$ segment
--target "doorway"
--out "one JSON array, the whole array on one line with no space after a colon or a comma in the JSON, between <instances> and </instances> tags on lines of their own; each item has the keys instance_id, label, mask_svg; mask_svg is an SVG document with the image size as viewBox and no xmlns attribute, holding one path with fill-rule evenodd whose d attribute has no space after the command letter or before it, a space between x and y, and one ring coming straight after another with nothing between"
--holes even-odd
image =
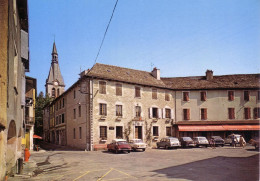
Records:
<instances>
[{"instance_id":1,"label":"doorway","mask_svg":"<svg viewBox=\"0 0 260 181\"><path fill-rule=\"evenodd\" d=\"M142 139L142 126L135 126L135 138L138 139Z\"/></svg>"}]
</instances>

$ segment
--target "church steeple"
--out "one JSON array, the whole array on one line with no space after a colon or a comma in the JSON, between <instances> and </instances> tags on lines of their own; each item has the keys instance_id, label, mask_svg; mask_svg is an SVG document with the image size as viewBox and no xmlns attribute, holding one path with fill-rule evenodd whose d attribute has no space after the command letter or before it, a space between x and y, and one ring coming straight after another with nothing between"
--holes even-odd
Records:
<instances>
[{"instance_id":1,"label":"church steeple","mask_svg":"<svg viewBox=\"0 0 260 181\"><path fill-rule=\"evenodd\" d=\"M64 92L65 85L63 79L62 74L61 76L60 68L58 62L58 55L56 45L54 41L53 45L52 54L52 60L50 69L48 77L46 80L46 85L45 83L46 90L46 94L49 94L50 97L57 97Z\"/></svg>"}]
</instances>

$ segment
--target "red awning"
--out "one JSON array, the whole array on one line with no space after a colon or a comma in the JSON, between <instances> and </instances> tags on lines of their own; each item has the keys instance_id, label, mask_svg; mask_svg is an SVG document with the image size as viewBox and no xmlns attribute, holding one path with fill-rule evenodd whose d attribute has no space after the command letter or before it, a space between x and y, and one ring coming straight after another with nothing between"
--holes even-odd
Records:
<instances>
[{"instance_id":1,"label":"red awning","mask_svg":"<svg viewBox=\"0 0 260 181\"><path fill-rule=\"evenodd\" d=\"M239 130L243 131L248 130L260 130L260 125L180 125L178 127L180 132L181 131L232 131Z\"/></svg>"},{"instance_id":2,"label":"red awning","mask_svg":"<svg viewBox=\"0 0 260 181\"><path fill-rule=\"evenodd\" d=\"M239 130L243 131L250 130L260 130L260 125L223 125L224 129L227 130Z\"/></svg>"},{"instance_id":3,"label":"red awning","mask_svg":"<svg viewBox=\"0 0 260 181\"><path fill-rule=\"evenodd\" d=\"M180 125L178 127L180 132L181 131L225 131L225 129L220 125L204 125L206 126L202 125Z\"/></svg>"},{"instance_id":4,"label":"red awning","mask_svg":"<svg viewBox=\"0 0 260 181\"><path fill-rule=\"evenodd\" d=\"M33 138L40 139L41 139L43 138L37 135L33 135Z\"/></svg>"}]
</instances>

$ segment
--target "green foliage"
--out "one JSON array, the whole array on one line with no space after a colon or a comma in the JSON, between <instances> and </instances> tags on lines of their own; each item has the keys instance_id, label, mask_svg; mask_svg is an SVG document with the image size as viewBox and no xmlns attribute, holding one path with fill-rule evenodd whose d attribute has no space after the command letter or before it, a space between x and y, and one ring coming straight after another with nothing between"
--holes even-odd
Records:
<instances>
[{"instance_id":1,"label":"green foliage","mask_svg":"<svg viewBox=\"0 0 260 181\"><path fill-rule=\"evenodd\" d=\"M151 132L152 128L152 122L148 125L147 119L146 121L145 119L145 123L146 135L146 142L147 142L149 146L151 146L152 136L152 130Z\"/></svg>"},{"instance_id":2,"label":"green foliage","mask_svg":"<svg viewBox=\"0 0 260 181\"><path fill-rule=\"evenodd\" d=\"M127 126L124 131L124 135L127 141L129 141L129 137L131 132L131 129L132 121L129 121L127 124Z\"/></svg>"},{"instance_id":3,"label":"green foliage","mask_svg":"<svg viewBox=\"0 0 260 181\"><path fill-rule=\"evenodd\" d=\"M37 98L36 97L35 112L35 123L34 128L35 134L42 136L43 134L43 109L45 105L49 104L52 100L53 99L49 97L48 94L44 97L43 92L40 92Z\"/></svg>"}]
</instances>

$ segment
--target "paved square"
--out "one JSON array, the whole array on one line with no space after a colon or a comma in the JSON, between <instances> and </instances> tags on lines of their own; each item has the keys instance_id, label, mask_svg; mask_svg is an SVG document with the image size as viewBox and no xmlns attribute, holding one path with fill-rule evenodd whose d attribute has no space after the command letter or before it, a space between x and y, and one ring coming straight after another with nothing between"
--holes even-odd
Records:
<instances>
[{"instance_id":1,"label":"paved square","mask_svg":"<svg viewBox=\"0 0 260 181\"><path fill-rule=\"evenodd\" d=\"M140 180L193 180L197 181L206 180L246 180L255 181L259 180L259 152L255 150L251 145L244 148L234 148L226 146L224 147L217 147L216 149L208 148L176 149L165 150L163 149L148 149L144 152L136 152L117 154L104 151L89 152L79 151L45 151L32 153L32 159L36 161L38 168L35 176L27 180L67 180L80 181L84 180L91 181L125 180L123 181ZM21 178L12 178L9 180L21 180Z\"/></svg>"}]
</instances>

